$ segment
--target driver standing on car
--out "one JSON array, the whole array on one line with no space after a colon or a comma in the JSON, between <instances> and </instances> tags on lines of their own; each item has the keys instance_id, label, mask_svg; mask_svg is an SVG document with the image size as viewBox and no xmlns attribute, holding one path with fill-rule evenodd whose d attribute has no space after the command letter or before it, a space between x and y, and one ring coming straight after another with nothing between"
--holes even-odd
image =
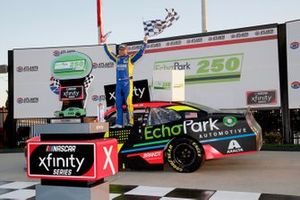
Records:
<instances>
[{"instance_id":1,"label":"driver standing on car","mask_svg":"<svg viewBox=\"0 0 300 200\"><path fill-rule=\"evenodd\" d=\"M128 54L128 49L126 44L121 44L118 49L118 55L113 54L109 49L106 43L107 37L104 37L104 48L106 53L111 60L116 63L116 88L115 93L116 99L117 117L116 124L110 128L123 128L123 102L125 102L127 107L128 117L129 126L133 126L134 122L133 115L133 106L132 102L133 90L133 72L134 64L141 58L144 53L148 39L145 35L143 43L139 51L132 56Z\"/></svg>"}]
</instances>

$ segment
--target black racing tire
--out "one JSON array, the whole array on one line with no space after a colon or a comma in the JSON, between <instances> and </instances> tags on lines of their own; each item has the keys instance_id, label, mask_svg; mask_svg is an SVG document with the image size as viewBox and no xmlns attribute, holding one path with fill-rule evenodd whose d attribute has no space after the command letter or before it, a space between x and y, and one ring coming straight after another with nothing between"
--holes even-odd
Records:
<instances>
[{"instance_id":1,"label":"black racing tire","mask_svg":"<svg viewBox=\"0 0 300 200\"><path fill-rule=\"evenodd\" d=\"M61 113L60 112L59 117L63 118L61 117L64 117L64 115L65 114Z\"/></svg>"},{"instance_id":2,"label":"black racing tire","mask_svg":"<svg viewBox=\"0 0 300 200\"><path fill-rule=\"evenodd\" d=\"M204 150L201 144L199 144L196 140L188 138L174 138L167 146L167 147L165 151L165 159L166 161L172 169L178 172L184 173L188 173L196 171L202 164L204 160Z\"/></svg>"},{"instance_id":3,"label":"black racing tire","mask_svg":"<svg viewBox=\"0 0 300 200\"><path fill-rule=\"evenodd\" d=\"M76 113L75 116L75 117L80 118L81 116L81 114L80 113Z\"/></svg>"}]
</instances>

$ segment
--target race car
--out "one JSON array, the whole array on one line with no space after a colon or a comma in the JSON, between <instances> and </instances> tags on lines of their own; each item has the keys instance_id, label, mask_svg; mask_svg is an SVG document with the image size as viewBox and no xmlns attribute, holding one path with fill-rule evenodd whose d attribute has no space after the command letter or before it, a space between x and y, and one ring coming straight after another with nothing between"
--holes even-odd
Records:
<instances>
[{"instance_id":1,"label":"race car","mask_svg":"<svg viewBox=\"0 0 300 200\"><path fill-rule=\"evenodd\" d=\"M73 107L69 107L71 108L68 108L63 111L55 111L54 115L56 116L54 117L81 117L86 115L86 110L81 108Z\"/></svg>"},{"instance_id":2,"label":"race car","mask_svg":"<svg viewBox=\"0 0 300 200\"><path fill-rule=\"evenodd\" d=\"M187 102L156 102L151 102L134 104L134 120L135 122L133 127L127 126L123 128L112 128L106 133L104 137L109 138L115 138L118 140L119 162L121 168L140 169L163 169L164 163L168 163L171 168L178 172L192 172L198 169L202 165L205 160L215 159L246 154L259 151L262 145L262 131L260 126L254 118L250 110L244 113L228 113L219 111L205 106ZM114 107L106 111L105 118L111 127L115 124L116 118L116 108ZM124 120L124 124L128 123Z\"/></svg>"}]
</instances>

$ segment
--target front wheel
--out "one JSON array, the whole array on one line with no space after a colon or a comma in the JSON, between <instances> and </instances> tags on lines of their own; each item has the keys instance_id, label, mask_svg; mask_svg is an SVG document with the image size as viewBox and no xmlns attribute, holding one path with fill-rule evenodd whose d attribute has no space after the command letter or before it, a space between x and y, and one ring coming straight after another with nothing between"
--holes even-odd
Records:
<instances>
[{"instance_id":1,"label":"front wheel","mask_svg":"<svg viewBox=\"0 0 300 200\"><path fill-rule=\"evenodd\" d=\"M178 172L184 172L186 173L195 171L200 167L204 160L204 151L201 145L196 141L192 139L188 138L174 138L168 145L165 151L165 156L166 160L172 169L173 169Z\"/></svg>"}]
</instances>

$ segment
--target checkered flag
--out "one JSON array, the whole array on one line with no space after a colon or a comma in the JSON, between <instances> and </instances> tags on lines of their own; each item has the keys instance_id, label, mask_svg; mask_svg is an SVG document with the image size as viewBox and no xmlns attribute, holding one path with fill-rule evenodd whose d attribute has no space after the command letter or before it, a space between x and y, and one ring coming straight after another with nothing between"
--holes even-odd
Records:
<instances>
[{"instance_id":1,"label":"checkered flag","mask_svg":"<svg viewBox=\"0 0 300 200\"><path fill-rule=\"evenodd\" d=\"M95 77L91 74L90 74L86 77L85 78L84 83L84 87L87 91L90 86L94 78Z\"/></svg>"},{"instance_id":2,"label":"checkered flag","mask_svg":"<svg viewBox=\"0 0 300 200\"><path fill-rule=\"evenodd\" d=\"M144 27L145 36L153 37L161 33L167 28L173 25L173 23L179 19L179 15L178 14L174 9L166 9L167 13L167 15L164 20L160 20L160 19L144 21L143 23Z\"/></svg>"}]
</instances>

